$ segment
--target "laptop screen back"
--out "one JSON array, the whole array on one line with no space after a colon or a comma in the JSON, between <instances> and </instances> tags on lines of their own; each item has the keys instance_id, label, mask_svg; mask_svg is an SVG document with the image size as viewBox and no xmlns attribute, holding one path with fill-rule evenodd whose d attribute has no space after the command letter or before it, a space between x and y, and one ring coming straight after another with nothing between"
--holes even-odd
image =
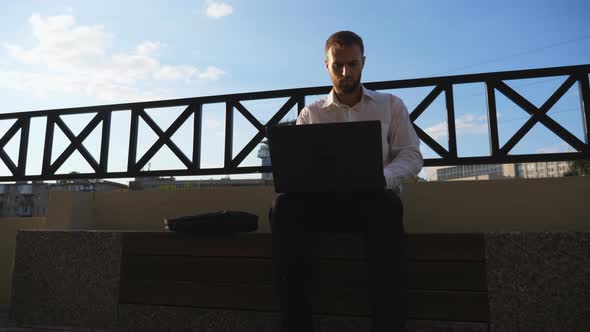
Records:
<instances>
[{"instance_id":1,"label":"laptop screen back","mask_svg":"<svg viewBox=\"0 0 590 332\"><path fill-rule=\"evenodd\" d=\"M361 122L353 122L288 126L278 126L267 129L267 133L275 186L275 191L280 193L293 192L346 192L383 190L385 186L383 171L381 128L379 121L365 121Z\"/></svg>"}]
</instances>

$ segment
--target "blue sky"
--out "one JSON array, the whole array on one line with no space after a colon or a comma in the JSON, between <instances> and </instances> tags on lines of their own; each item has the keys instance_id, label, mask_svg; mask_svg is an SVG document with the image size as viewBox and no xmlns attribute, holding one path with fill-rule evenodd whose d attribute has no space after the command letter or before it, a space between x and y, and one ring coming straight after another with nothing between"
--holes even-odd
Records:
<instances>
[{"instance_id":1,"label":"blue sky","mask_svg":"<svg viewBox=\"0 0 590 332\"><path fill-rule=\"evenodd\" d=\"M18 1L4 6L0 30L0 93L2 113L162 99L326 85L330 84L324 65L323 43L330 34L339 30L353 30L364 38L367 62L363 75L364 82L582 64L590 63L590 29L586 26L589 1L307 1L205 0L201 1ZM487 127L483 85L456 86L456 97L459 155L484 155L488 152ZM221 166L222 161L224 107L220 105L208 105L204 115L203 167ZM582 131L578 91L575 85L548 114L581 139ZM567 151L568 147L538 123L512 153ZM565 78L507 82L539 107ZM499 97L498 103L501 143L529 118L524 111ZM110 152L111 171L125 168L126 144L129 116L121 112L113 120L113 139L121 144ZM440 97L416 122L445 146L444 99ZM32 124L31 144L36 147L29 154L29 174L39 173L44 127L42 122ZM264 122L281 105L280 101L244 103ZM234 151L246 143L255 132L245 120L237 118ZM154 169L180 166L169 151L163 150L154 157L149 167ZM403 98L412 110L429 89L393 91ZM180 109L150 111L165 129ZM184 151L190 151L190 127L184 126L173 138ZM75 155L59 172L91 170L79 156ZM140 125L140 152L147 150L156 136ZM78 131L88 122L88 117L71 117L65 121ZM67 140L57 132L54 159L67 145ZM91 152L99 150L97 131L85 142ZM14 139L5 149L16 160L18 145ZM256 165L260 161L252 154L245 164ZM11 123L0 123L0 133L4 133ZM8 175L8 170L0 164L0 175ZM425 147L425 157L435 156Z\"/></svg>"}]
</instances>

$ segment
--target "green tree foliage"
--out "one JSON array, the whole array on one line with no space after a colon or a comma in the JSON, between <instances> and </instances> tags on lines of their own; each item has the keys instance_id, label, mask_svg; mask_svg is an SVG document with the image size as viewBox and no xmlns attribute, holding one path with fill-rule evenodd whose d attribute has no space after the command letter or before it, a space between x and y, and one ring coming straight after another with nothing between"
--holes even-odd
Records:
<instances>
[{"instance_id":1,"label":"green tree foliage","mask_svg":"<svg viewBox=\"0 0 590 332\"><path fill-rule=\"evenodd\" d=\"M576 160L576 161L571 162L569 170L565 173L564 172L564 176L585 176L590 175L590 160Z\"/></svg>"},{"instance_id":2,"label":"green tree foliage","mask_svg":"<svg viewBox=\"0 0 590 332\"><path fill-rule=\"evenodd\" d=\"M413 176L415 177L410 178L407 182L411 183L422 182L426 182L427 180L423 178L418 176Z\"/></svg>"}]
</instances>

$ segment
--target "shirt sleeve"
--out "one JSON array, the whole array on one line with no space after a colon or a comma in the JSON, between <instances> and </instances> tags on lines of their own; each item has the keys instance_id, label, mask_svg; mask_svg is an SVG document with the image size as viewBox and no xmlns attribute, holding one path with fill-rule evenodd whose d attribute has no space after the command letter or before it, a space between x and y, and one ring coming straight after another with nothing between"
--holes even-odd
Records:
<instances>
[{"instance_id":1,"label":"shirt sleeve","mask_svg":"<svg viewBox=\"0 0 590 332\"><path fill-rule=\"evenodd\" d=\"M310 124L309 119L309 109L306 107L304 107L301 111L297 118L296 123L297 125L306 124Z\"/></svg>"},{"instance_id":2,"label":"shirt sleeve","mask_svg":"<svg viewBox=\"0 0 590 332\"><path fill-rule=\"evenodd\" d=\"M420 141L413 127L409 117L408 111L402 100L392 95L391 96L391 106L392 114L388 138L393 159L390 163L384 166L384 175L386 180L387 188L399 191L400 185L419 173L423 165L423 158L419 148Z\"/></svg>"}]
</instances>

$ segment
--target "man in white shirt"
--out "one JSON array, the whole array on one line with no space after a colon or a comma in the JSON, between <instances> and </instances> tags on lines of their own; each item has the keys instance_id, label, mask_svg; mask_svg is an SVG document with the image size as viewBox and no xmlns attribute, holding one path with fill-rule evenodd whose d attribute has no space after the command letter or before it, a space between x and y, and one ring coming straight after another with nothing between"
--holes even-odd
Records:
<instances>
[{"instance_id":1,"label":"man in white shirt","mask_svg":"<svg viewBox=\"0 0 590 332\"><path fill-rule=\"evenodd\" d=\"M384 171L387 187L383 192L369 193L335 193L281 194L276 197L271 212L271 224L273 236L273 266L275 281L279 294L284 331L313 332L311 309L303 280L306 273L302 242L305 233L317 231L351 231L364 233L368 269L373 332L390 331L400 331L404 329L406 317L406 278L405 237L403 227L403 206L398 196L403 182L418 174L424 162L419 149L419 140L410 121L408 111L399 97L366 89L360 82L365 60L362 38L350 31L341 31L334 34L327 40L325 50L326 55L325 64L334 86L329 95L304 108L297 119L297 124L305 124L376 120L381 121Z\"/></svg>"}]
</instances>

